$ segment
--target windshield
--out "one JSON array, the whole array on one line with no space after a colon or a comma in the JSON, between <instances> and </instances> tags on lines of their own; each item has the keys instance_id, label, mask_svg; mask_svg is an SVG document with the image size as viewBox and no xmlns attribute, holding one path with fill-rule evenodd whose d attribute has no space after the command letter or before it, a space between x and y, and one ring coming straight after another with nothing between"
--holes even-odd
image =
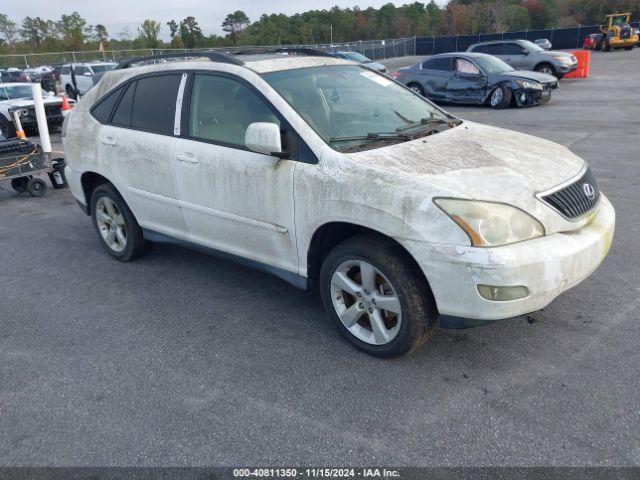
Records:
<instances>
[{"instance_id":1,"label":"windshield","mask_svg":"<svg viewBox=\"0 0 640 480\"><path fill-rule=\"evenodd\" d=\"M430 128L436 122L446 125L455 120L433 104L386 77L358 65L316 67L267 73L262 76L305 120L325 142L337 150L374 148L385 142L409 140L411 134L417 134ZM382 139L379 134L386 135Z\"/></svg>"},{"instance_id":2,"label":"windshield","mask_svg":"<svg viewBox=\"0 0 640 480\"><path fill-rule=\"evenodd\" d=\"M359 53L355 52L347 52L349 53L344 53L345 57L350 60L362 63L366 63L371 62L371 60L365 56Z\"/></svg>"},{"instance_id":3,"label":"windshield","mask_svg":"<svg viewBox=\"0 0 640 480\"><path fill-rule=\"evenodd\" d=\"M32 89L30 85L19 85L17 86L12 86L6 87L0 86L0 99L6 100L9 99L18 99L25 98L32 99Z\"/></svg>"},{"instance_id":4,"label":"windshield","mask_svg":"<svg viewBox=\"0 0 640 480\"><path fill-rule=\"evenodd\" d=\"M114 69L116 65L114 64L109 64L107 65L92 65L91 68L92 69L94 73L100 73L105 71L112 70Z\"/></svg>"},{"instance_id":5,"label":"windshield","mask_svg":"<svg viewBox=\"0 0 640 480\"><path fill-rule=\"evenodd\" d=\"M530 41L526 40L522 40L521 43L522 46L531 52L536 52L545 51L543 48Z\"/></svg>"},{"instance_id":6,"label":"windshield","mask_svg":"<svg viewBox=\"0 0 640 480\"><path fill-rule=\"evenodd\" d=\"M500 73L512 71L514 70L512 67L503 61L493 56L489 55L484 55L473 58L481 69L482 69L485 74Z\"/></svg>"}]
</instances>

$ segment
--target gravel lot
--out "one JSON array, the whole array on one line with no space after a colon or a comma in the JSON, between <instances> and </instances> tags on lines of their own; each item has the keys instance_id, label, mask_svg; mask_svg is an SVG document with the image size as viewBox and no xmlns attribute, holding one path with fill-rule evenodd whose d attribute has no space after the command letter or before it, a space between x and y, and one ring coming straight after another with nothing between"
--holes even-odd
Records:
<instances>
[{"instance_id":1,"label":"gravel lot","mask_svg":"<svg viewBox=\"0 0 640 480\"><path fill-rule=\"evenodd\" d=\"M640 286L640 172L638 161L640 50L593 54L589 80L564 80L548 106L496 112L484 107L450 107L460 117L530 133L564 144L590 162L602 188L617 209L617 232L609 257L594 275L538 313L468 331L439 331L416 355L392 361L375 360L349 347L325 317L319 299L266 274L176 247L157 246L139 262L122 264L108 258L99 245L89 220L77 207L68 190L51 191L41 200L14 193L6 182L0 183L0 263L3 272L0 302L0 461L3 465L279 465L403 465L638 465L640 461ZM392 68L416 62L406 58L387 62Z\"/></svg>"}]
</instances>

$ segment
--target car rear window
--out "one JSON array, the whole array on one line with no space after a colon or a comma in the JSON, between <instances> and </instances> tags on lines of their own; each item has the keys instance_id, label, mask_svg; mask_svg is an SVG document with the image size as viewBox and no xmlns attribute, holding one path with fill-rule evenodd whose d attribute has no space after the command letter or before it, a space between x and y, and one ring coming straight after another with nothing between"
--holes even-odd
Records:
<instances>
[{"instance_id":1,"label":"car rear window","mask_svg":"<svg viewBox=\"0 0 640 480\"><path fill-rule=\"evenodd\" d=\"M112 111L124 87L121 86L111 92L101 99L97 105L92 108L91 113L93 117L101 123L106 124L109 120Z\"/></svg>"},{"instance_id":2,"label":"car rear window","mask_svg":"<svg viewBox=\"0 0 640 480\"><path fill-rule=\"evenodd\" d=\"M181 75L161 75L138 79L134 97L131 118L131 127L164 134L173 134L176 101Z\"/></svg>"}]
</instances>

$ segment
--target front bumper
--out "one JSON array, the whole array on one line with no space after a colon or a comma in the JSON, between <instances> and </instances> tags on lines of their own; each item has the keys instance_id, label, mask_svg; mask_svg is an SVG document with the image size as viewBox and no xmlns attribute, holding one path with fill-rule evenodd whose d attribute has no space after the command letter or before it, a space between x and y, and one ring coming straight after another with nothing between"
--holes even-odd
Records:
<instances>
[{"instance_id":1,"label":"front bumper","mask_svg":"<svg viewBox=\"0 0 640 480\"><path fill-rule=\"evenodd\" d=\"M521 107L530 106L548 103L551 98L551 88L546 88L543 90L537 90L521 89L514 92L515 99L518 106Z\"/></svg>"},{"instance_id":2,"label":"front bumper","mask_svg":"<svg viewBox=\"0 0 640 480\"><path fill-rule=\"evenodd\" d=\"M557 71L562 74L566 74L570 73L574 71L578 68L578 63L577 61L570 64L568 63L560 63L556 68Z\"/></svg>"},{"instance_id":3,"label":"front bumper","mask_svg":"<svg viewBox=\"0 0 640 480\"><path fill-rule=\"evenodd\" d=\"M616 212L603 194L598 211L586 226L571 232L550 234L536 239L501 247L485 248L439 244L433 245L415 242L409 243L408 248L423 270L433 292L439 312L449 325L452 319L459 319L466 327L529 313L543 308L559 295L588 277L601 263L609 250L613 236ZM477 288L479 284L498 286L526 286L529 292L525 298L507 301L490 301L480 295Z\"/></svg>"}]
</instances>

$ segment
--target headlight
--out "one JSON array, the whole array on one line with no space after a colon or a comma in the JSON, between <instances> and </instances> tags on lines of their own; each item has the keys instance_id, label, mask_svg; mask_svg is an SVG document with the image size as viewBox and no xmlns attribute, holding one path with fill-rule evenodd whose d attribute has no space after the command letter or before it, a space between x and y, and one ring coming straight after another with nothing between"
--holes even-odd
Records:
<instances>
[{"instance_id":1,"label":"headlight","mask_svg":"<svg viewBox=\"0 0 640 480\"><path fill-rule=\"evenodd\" d=\"M573 61L571 57L565 56L554 56L554 59L562 63L573 63Z\"/></svg>"},{"instance_id":2,"label":"headlight","mask_svg":"<svg viewBox=\"0 0 640 480\"><path fill-rule=\"evenodd\" d=\"M543 90L543 85L537 82L522 80L516 80L516 83L522 88L530 90Z\"/></svg>"},{"instance_id":3,"label":"headlight","mask_svg":"<svg viewBox=\"0 0 640 480\"><path fill-rule=\"evenodd\" d=\"M520 209L506 204L490 202L442 198L434 199L434 203L444 211L469 237L472 246L483 246L487 247L505 245L544 236L544 228L540 222Z\"/></svg>"}]
</instances>

